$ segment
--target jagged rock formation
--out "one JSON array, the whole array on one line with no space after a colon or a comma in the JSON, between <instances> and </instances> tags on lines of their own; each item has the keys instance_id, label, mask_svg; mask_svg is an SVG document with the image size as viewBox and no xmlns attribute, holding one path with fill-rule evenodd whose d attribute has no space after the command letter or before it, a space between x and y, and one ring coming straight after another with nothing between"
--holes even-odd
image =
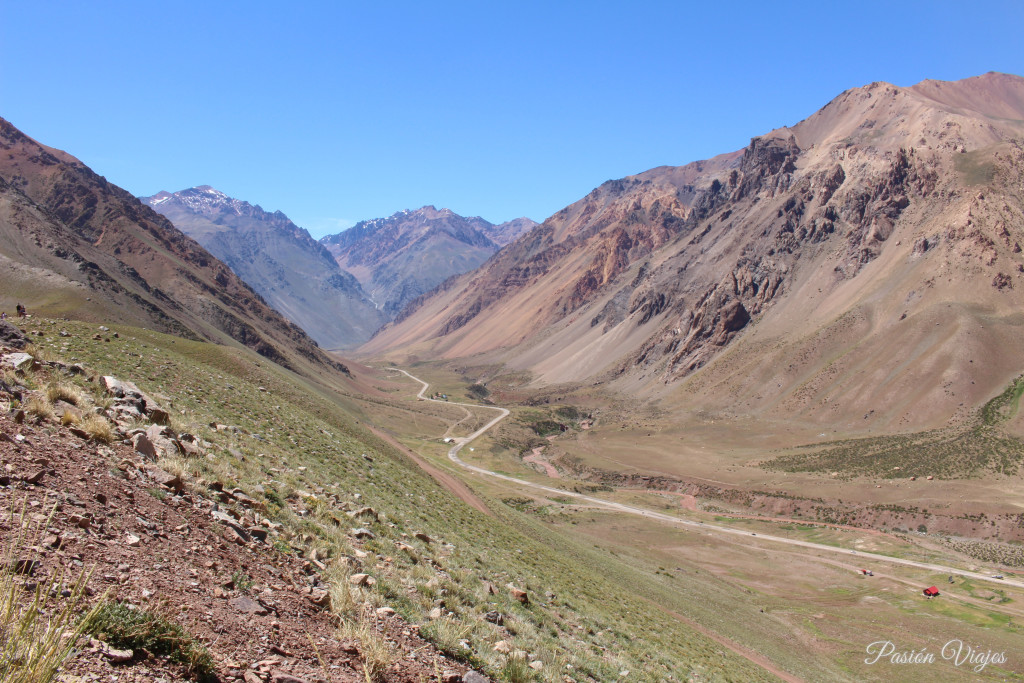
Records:
<instances>
[{"instance_id":1,"label":"jagged rock formation","mask_svg":"<svg viewBox=\"0 0 1024 683\"><path fill-rule=\"evenodd\" d=\"M173 193L163 192L141 199L224 262L272 306L301 327L323 347L333 349L350 347L366 341L386 319L370 300L354 277L339 268L332 255L305 230L297 226L280 211L270 213L247 202L232 198L208 186L200 186Z\"/></svg>"},{"instance_id":2,"label":"jagged rock formation","mask_svg":"<svg viewBox=\"0 0 1024 683\"><path fill-rule=\"evenodd\" d=\"M1024 353L1012 342L1024 279L1024 198L1019 187L1024 161L1024 79L1000 73L953 83L925 82L908 89L877 83L847 91L800 124L753 139L745 150L678 168L661 168L608 183L550 218L481 267L420 300L364 347L366 353L463 358L477 354L480 361L533 372L536 384L571 383L605 384L629 393L736 413L754 413L826 423L842 415L866 414L864 425L903 428L944 423L995 394L1024 367Z\"/></svg>"},{"instance_id":3,"label":"jagged rock formation","mask_svg":"<svg viewBox=\"0 0 1024 683\"><path fill-rule=\"evenodd\" d=\"M355 276L376 303L390 319L398 315L407 304L453 276L475 269L508 242L533 228L537 224L525 217L496 226L479 217L465 218L449 210L427 206L414 211L406 210L386 218L363 221L342 233L322 238L321 242L334 256L341 267Z\"/></svg>"},{"instance_id":4,"label":"jagged rock formation","mask_svg":"<svg viewBox=\"0 0 1024 683\"><path fill-rule=\"evenodd\" d=\"M92 315L152 327L186 337L238 342L289 368L312 365L343 367L327 358L310 337L267 305L261 297L205 249L124 190L109 183L72 156L39 144L0 118L0 251L4 274L14 288L25 287L27 303L58 298L51 310L74 309L77 315Z\"/></svg>"}]
</instances>

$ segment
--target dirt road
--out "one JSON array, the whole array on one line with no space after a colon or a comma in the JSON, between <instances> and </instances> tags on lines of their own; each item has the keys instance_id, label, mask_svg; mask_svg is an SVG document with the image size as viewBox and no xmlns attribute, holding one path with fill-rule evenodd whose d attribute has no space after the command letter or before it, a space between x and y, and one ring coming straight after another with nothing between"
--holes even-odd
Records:
<instances>
[{"instance_id":1,"label":"dirt road","mask_svg":"<svg viewBox=\"0 0 1024 683\"><path fill-rule=\"evenodd\" d=\"M1024 580L996 578L992 575L931 563L921 562L874 553L752 532L725 526L684 519L672 515L605 500L576 492L535 483L492 471L466 463L458 455L460 450L509 415L509 411L504 408L471 404L455 403L455 405L489 408L499 412L495 418L467 437L457 440L448 453L449 459L469 471L563 497L569 497L609 509L640 516L678 526L691 528L706 532L750 537L746 544L751 545L765 542L778 543L847 556L855 556L860 564L869 561L885 562L950 575L968 578L1001 586L1011 586L1024 589ZM423 385L417 397L428 400L424 395L429 385L425 382L403 370L391 367ZM991 609L998 609L998 605L991 605Z\"/></svg>"}]
</instances>

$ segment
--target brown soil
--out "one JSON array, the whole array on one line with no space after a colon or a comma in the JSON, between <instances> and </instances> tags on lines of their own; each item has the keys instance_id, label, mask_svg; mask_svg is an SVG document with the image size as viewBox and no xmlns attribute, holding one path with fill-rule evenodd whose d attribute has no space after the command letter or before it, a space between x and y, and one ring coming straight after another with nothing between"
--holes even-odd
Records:
<instances>
[{"instance_id":1,"label":"brown soil","mask_svg":"<svg viewBox=\"0 0 1024 683\"><path fill-rule=\"evenodd\" d=\"M230 530L210 515L216 504L196 490L175 495L148 478L142 458L122 443L106 446L82 440L53 425L16 424L9 414L0 417L0 508L7 511L0 526L0 541L9 542L13 533L10 513L26 509L30 517L42 522L56 505L39 546L22 551L41 563L29 581L37 581L63 567L74 571L91 570L87 591L91 600L119 600L164 614L204 643L214 657L219 680L270 681L289 675L308 681L363 681L363 661L358 643L339 640L337 618L311 601L313 591L324 588L317 564L256 541L230 540ZM372 616L376 630L393 645L393 663L386 673L387 681L435 680L439 671L449 680L460 680L467 667L451 661L418 635L418 629L393 616ZM110 664L98 650L85 647L64 668L76 680L162 681L184 679L184 672L176 665L139 651L127 664ZM238 606L242 597L258 602L265 614L246 613ZM232 583L232 576L247 576L253 584L244 591Z\"/></svg>"}]
</instances>

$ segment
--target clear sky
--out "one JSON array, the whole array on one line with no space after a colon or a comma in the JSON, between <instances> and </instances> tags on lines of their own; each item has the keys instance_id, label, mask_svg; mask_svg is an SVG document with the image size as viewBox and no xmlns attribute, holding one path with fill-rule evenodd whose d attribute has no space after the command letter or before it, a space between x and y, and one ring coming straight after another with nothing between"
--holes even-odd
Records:
<instances>
[{"instance_id":1,"label":"clear sky","mask_svg":"<svg viewBox=\"0 0 1024 683\"><path fill-rule=\"evenodd\" d=\"M540 221L603 182L661 165L677 165L744 147L751 137L802 120L844 90L878 80L907 86L926 78L954 80L994 70L1024 75L1024 2L1010 2L641 2L216 2L9 1L0 14L0 115L44 144L66 150L121 187L141 196L205 183L269 210L281 210L316 236L338 231L354 222L428 204L498 222L525 215Z\"/></svg>"}]
</instances>

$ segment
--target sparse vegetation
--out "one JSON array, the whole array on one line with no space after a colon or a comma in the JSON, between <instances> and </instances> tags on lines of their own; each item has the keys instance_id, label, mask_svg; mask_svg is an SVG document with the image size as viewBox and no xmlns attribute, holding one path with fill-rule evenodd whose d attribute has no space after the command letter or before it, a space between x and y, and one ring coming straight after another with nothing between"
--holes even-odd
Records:
<instances>
[{"instance_id":1,"label":"sparse vegetation","mask_svg":"<svg viewBox=\"0 0 1024 683\"><path fill-rule=\"evenodd\" d=\"M366 681L376 683L384 681L387 670L394 658L394 652L386 640L375 628L372 617L367 613L362 613L355 618L343 621L339 629L338 637L344 640L350 640L358 643L363 667L363 673Z\"/></svg>"},{"instance_id":2,"label":"sparse vegetation","mask_svg":"<svg viewBox=\"0 0 1024 683\"><path fill-rule=\"evenodd\" d=\"M200 681L215 680L215 663L208 650L182 628L165 616L154 611L139 609L124 602L103 602L87 626L87 632L119 649L144 650L154 655L165 656L171 661L182 665L189 675Z\"/></svg>"},{"instance_id":3,"label":"sparse vegetation","mask_svg":"<svg viewBox=\"0 0 1024 683\"><path fill-rule=\"evenodd\" d=\"M90 439L104 443L111 443L116 437L113 426L103 415L89 414L78 423L77 427L83 431Z\"/></svg>"},{"instance_id":4,"label":"sparse vegetation","mask_svg":"<svg viewBox=\"0 0 1024 683\"><path fill-rule=\"evenodd\" d=\"M883 436L824 443L800 448L789 454L776 457L763 464L764 469L794 472L838 472L842 477L870 476L888 479L931 476L953 479L975 476L983 472L994 472L1009 475L1017 474L1024 460L1024 441L980 425L966 430L938 430L907 435Z\"/></svg>"},{"instance_id":5,"label":"sparse vegetation","mask_svg":"<svg viewBox=\"0 0 1024 683\"><path fill-rule=\"evenodd\" d=\"M36 572L38 538L46 525L31 521L24 508L19 511L8 510L4 521L10 530L17 529L5 542L0 557L0 663L0 679L6 683L49 683L76 646L83 631L94 618L94 612L81 613L85 606L85 589L89 574L84 568L77 577L57 571L40 580L30 579Z\"/></svg>"}]
</instances>

